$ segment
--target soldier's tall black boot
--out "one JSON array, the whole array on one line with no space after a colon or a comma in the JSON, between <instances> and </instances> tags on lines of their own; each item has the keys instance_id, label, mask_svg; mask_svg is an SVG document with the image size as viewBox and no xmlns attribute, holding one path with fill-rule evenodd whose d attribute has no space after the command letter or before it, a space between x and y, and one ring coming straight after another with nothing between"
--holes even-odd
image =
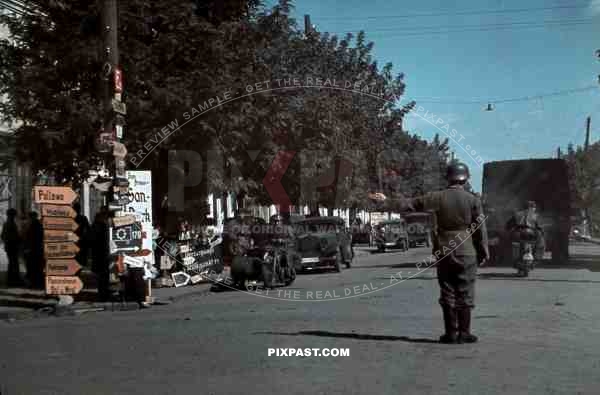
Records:
<instances>
[{"instance_id":1,"label":"soldier's tall black boot","mask_svg":"<svg viewBox=\"0 0 600 395\"><path fill-rule=\"evenodd\" d=\"M456 310L450 307L446 306L442 306L445 330L445 334L440 337L439 342L447 344L453 344L457 343L458 338L457 329L457 319Z\"/></svg>"},{"instance_id":2,"label":"soldier's tall black boot","mask_svg":"<svg viewBox=\"0 0 600 395\"><path fill-rule=\"evenodd\" d=\"M467 307L468 308L463 308L457 309L458 327L459 332L458 337L458 343L475 343L479 340L476 336L470 333L471 315L471 308Z\"/></svg>"}]
</instances>

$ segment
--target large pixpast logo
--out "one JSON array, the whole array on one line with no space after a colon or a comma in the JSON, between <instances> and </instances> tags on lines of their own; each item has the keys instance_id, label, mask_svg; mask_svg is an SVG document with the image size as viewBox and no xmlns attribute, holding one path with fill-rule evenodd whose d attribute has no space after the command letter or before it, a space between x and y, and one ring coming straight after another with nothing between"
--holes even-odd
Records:
<instances>
[{"instance_id":1,"label":"large pixpast logo","mask_svg":"<svg viewBox=\"0 0 600 395\"><path fill-rule=\"evenodd\" d=\"M159 130L136 151L131 152L129 162L137 169L151 153L163 142L202 115L220 108L236 100L253 95L258 95L280 90L319 89L341 90L358 95L364 95L384 103L401 104L404 98L387 95L357 81L341 81L334 78L310 77L303 79L289 77L247 84L236 96L229 90L222 92L193 107L183 110L180 118L174 119ZM380 291L418 276L428 269L434 266L436 262L466 242L470 242L471 234L479 229L486 222L483 216L451 242L451 248L445 247L440 251L433 250L429 257L415 265L416 271L400 271L391 275L387 281L319 291L311 290L306 291L281 289L272 290L250 289L244 292L257 296L290 301L306 301L311 302L347 299ZM281 182L290 164L299 155L301 159L300 183L303 194L308 194L329 185L319 185L319 180L331 184L333 177L315 177L312 171L304 173L304 167L309 168L320 158L330 153L311 150L279 150L266 170L262 182L274 204L283 207L292 206L291 201ZM185 203L183 192L184 187L198 185L202 180L204 162L211 167L210 172L221 171L232 164L218 152L207 152L205 159L197 152L181 150L171 152L169 162L169 202L175 207L182 207ZM418 117L447 137L475 166L482 166L484 161L480 154L469 144L465 141L465 137L441 118L422 106L416 106L406 115ZM366 160L366 156L356 151L349 151L338 156L348 159L350 166L349 173L359 166L354 162ZM406 226L405 233L409 234L423 231L417 224ZM165 248L159 242L154 246L173 258L173 248ZM377 159L382 161L391 154L397 156L406 154L395 152L382 152ZM341 192L335 198L335 202L342 202L344 198ZM401 236L405 232L392 232L392 238ZM363 188L364 195L368 192L363 185L353 185L354 188ZM248 152L249 158L256 158L256 152ZM188 175L184 176L184 166L189 168ZM241 176L243 169L236 169ZM344 195L349 190L344 189Z\"/></svg>"}]
</instances>

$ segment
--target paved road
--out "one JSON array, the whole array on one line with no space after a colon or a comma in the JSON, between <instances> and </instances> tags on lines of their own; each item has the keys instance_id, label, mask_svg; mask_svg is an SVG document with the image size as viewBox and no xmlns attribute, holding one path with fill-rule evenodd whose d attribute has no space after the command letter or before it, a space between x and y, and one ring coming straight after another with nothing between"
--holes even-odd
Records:
<instances>
[{"instance_id":1,"label":"paved road","mask_svg":"<svg viewBox=\"0 0 600 395\"><path fill-rule=\"evenodd\" d=\"M92 313L74 317L48 318L0 324L1 351L0 388L2 395L27 394L458 394L597 394L600 384L600 274L583 269L538 269L527 279L514 278L511 268L483 268L477 290L478 306L474 313L474 330L482 340L476 345L443 345L435 343L442 327L435 273L429 270L385 289L401 270L404 279L416 274L415 263L426 258L426 250L420 249L402 253L375 254L361 257L354 267L339 274L330 273L302 275L287 291L297 291L275 298L236 292L194 295L173 304L140 311ZM349 348L349 357L268 357L267 349L283 347L304 348ZM600 249L585 248L585 255L600 260ZM347 289L360 291L345 299L334 300L333 294L343 295Z\"/></svg>"}]
</instances>

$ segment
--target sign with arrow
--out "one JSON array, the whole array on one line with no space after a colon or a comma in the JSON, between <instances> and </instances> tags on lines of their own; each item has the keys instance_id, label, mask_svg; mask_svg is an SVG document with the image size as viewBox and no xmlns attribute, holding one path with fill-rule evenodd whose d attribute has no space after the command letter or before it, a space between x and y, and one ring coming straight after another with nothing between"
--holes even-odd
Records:
<instances>
[{"instance_id":1,"label":"sign with arrow","mask_svg":"<svg viewBox=\"0 0 600 395\"><path fill-rule=\"evenodd\" d=\"M71 205L78 196L69 186L35 186L33 191L35 203L41 204L42 220L44 231L44 246L46 262L46 293L52 295L66 295L79 293L83 287L82 280L75 275L81 270L81 266L74 258L80 250L76 243L80 238L73 232L78 229L78 225L75 221L77 214Z\"/></svg>"},{"instance_id":2,"label":"sign with arrow","mask_svg":"<svg viewBox=\"0 0 600 395\"><path fill-rule=\"evenodd\" d=\"M60 242L58 243L45 243L45 253L46 259L65 258L74 258L79 251L79 247L73 242Z\"/></svg>"},{"instance_id":3,"label":"sign with arrow","mask_svg":"<svg viewBox=\"0 0 600 395\"><path fill-rule=\"evenodd\" d=\"M72 259L53 259L47 261L46 268L46 276L69 276L76 275L82 268L76 260Z\"/></svg>"},{"instance_id":4,"label":"sign with arrow","mask_svg":"<svg viewBox=\"0 0 600 395\"><path fill-rule=\"evenodd\" d=\"M83 283L79 277L75 276L46 276L46 293L52 295L63 295L78 294L83 288Z\"/></svg>"},{"instance_id":5,"label":"sign with arrow","mask_svg":"<svg viewBox=\"0 0 600 395\"><path fill-rule=\"evenodd\" d=\"M57 205L45 204L41 206L42 216L45 217L55 217L76 218L77 214L74 209L69 206L63 205Z\"/></svg>"},{"instance_id":6,"label":"sign with arrow","mask_svg":"<svg viewBox=\"0 0 600 395\"><path fill-rule=\"evenodd\" d=\"M42 223L45 230L58 230L75 231L78 227L77 223L71 218L51 217L43 217Z\"/></svg>"},{"instance_id":7,"label":"sign with arrow","mask_svg":"<svg viewBox=\"0 0 600 395\"><path fill-rule=\"evenodd\" d=\"M76 242L80 239L76 234L70 231L64 230L54 230L44 229L44 242Z\"/></svg>"},{"instance_id":8,"label":"sign with arrow","mask_svg":"<svg viewBox=\"0 0 600 395\"><path fill-rule=\"evenodd\" d=\"M136 221L136 217L133 215L124 215L126 216L113 217L112 219L114 228L115 227L120 227L128 225L133 225Z\"/></svg>"},{"instance_id":9,"label":"sign with arrow","mask_svg":"<svg viewBox=\"0 0 600 395\"><path fill-rule=\"evenodd\" d=\"M51 204L67 205L71 205L78 196L70 187L37 186L34 186L34 197L35 203L40 204L48 203Z\"/></svg>"}]
</instances>

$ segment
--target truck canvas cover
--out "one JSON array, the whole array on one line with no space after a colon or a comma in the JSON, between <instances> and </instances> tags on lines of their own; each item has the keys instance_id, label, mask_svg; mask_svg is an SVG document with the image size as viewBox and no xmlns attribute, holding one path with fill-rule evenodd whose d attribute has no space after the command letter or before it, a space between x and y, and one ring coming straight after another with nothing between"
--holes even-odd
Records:
<instances>
[{"instance_id":1,"label":"truck canvas cover","mask_svg":"<svg viewBox=\"0 0 600 395\"><path fill-rule=\"evenodd\" d=\"M502 211L522 210L527 201L532 200L537 203L538 212L557 215L564 214L568 215L570 211L570 194L567 165L565 161L560 159L530 159L528 160L517 160L493 162L484 164L482 193L485 206L495 208Z\"/></svg>"}]
</instances>

